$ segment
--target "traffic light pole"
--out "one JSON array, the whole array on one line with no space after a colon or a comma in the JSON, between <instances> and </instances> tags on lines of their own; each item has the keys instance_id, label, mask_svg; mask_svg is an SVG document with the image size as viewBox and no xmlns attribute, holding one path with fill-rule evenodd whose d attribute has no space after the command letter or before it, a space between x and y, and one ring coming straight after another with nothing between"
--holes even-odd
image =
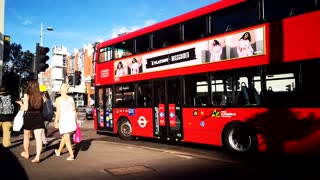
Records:
<instances>
[{"instance_id":1,"label":"traffic light pole","mask_svg":"<svg viewBox=\"0 0 320 180\"><path fill-rule=\"evenodd\" d=\"M33 72L35 77L33 78L38 79L38 64L37 59L38 61L37 56L37 50L39 46L39 43L36 43L36 52L34 57L33 58L32 72Z\"/></svg>"},{"instance_id":2,"label":"traffic light pole","mask_svg":"<svg viewBox=\"0 0 320 180\"><path fill-rule=\"evenodd\" d=\"M38 75L37 70L37 66L36 59L37 61L36 56L34 56L33 59L32 69L32 73L34 73L34 78L37 79L38 79L38 76L37 73Z\"/></svg>"}]
</instances>

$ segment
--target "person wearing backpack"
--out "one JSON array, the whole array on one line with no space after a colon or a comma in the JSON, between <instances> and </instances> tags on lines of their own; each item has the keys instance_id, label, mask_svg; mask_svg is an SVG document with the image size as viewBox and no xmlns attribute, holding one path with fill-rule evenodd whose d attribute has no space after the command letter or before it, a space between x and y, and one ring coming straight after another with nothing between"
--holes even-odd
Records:
<instances>
[{"instance_id":1,"label":"person wearing backpack","mask_svg":"<svg viewBox=\"0 0 320 180\"><path fill-rule=\"evenodd\" d=\"M2 145L5 147L10 147L11 145L11 129L13 125L12 122L14 118L14 104L12 100L12 96L7 92L5 87L1 87L0 90L0 127L2 127L2 133L3 131L2 140Z\"/></svg>"},{"instance_id":2,"label":"person wearing backpack","mask_svg":"<svg viewBox=\"0 0 320 180\"><path fill-rule=\"evenodd\" d=\"M50 122L50 120L51 122L54 116L53 105L49 95L48 91L43 91L42 94L44 104L43 102L44 107L46 104L47 106L49 111L47 112L50 114L46 116L48 117L44 117L45 119L44 123L45 127L42 132L42 137L43 147L46 148L47 148L47 144L48 144L46 139L48 130L48 126Z\"/></svg>"}]
</instances>

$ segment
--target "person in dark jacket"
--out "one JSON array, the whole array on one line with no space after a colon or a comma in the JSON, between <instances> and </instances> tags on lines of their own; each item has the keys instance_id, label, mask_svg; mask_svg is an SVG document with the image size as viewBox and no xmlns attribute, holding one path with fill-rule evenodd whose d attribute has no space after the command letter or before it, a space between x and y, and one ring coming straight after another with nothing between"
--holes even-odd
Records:
<instances>
[{"instance_id":1,"label":"person in dark jacket","mask_svg":"<svg viewBox=\"0 0 320 180\"><path fill-rule=\"evenodd\" d=\"M3 131L2 140L2 145L5 147L10 147L11 145L11 136L12 122L14 118L14 103L13 103L11 95L7 92L5 87L0 87L0 127L2 127L2 133Z\"/></svg>"},{"instance_id":2,"label":"person in dark jacket","mask_svg":"<svg viewBox=\"0 0 320 180\"><path fill-rule=\"evenodd\" d=\"M46 137L47 137L48 127L49 124L52 119L45 119L44 124L45 124L45 128L43 130L42 135L42 139L43 145L46 149L47 148L47 144L48 144ZM52 109L53 107L52 103L50 97L50 96L48 92L49 91L45 91L43 92L42 93L43 100L44 102L48 101L51 106Z\"/></svg>"}]
</instances>

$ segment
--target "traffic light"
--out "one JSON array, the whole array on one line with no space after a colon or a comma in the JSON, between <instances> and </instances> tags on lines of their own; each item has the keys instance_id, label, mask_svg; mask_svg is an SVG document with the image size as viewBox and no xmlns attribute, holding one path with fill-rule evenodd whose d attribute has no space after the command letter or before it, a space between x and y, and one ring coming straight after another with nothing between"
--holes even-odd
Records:
<instances>
[{"instance_id":1,"label":"traffic light","mask_svg":"<svg viewBox=\"0 0 320 180\"><path fill-rule=\"evenodd\" d=\"M73 86L74 82L74 76L73 75L69 75L68 78L68 84L71 86Z\"/></svg>"},{"instance_id":2,"label":"traffic light","mask_svg":"<svg viewBox=\"0 0 320 180\"><path fill-rule=\"evenodd\" d=\"M81 83L81 78L82 72L80 71L75 71L75 85L80 85Z\"/></svg>"},{"instance_id":3,"label":"traffic light","mask_svg":"<svg viewBox=\"0 0 320 180\"><path fill-rule=\"evenodd\" d=\"M45 72L45 70L50 66L46 63L49 59L49 56L46 54L51 50L47 47L38 46L40 45L37 42L36 53L36 62L38 74L40 72Z\"/></svg>"},{"instance_id":4,"label":"traffic light","mask_svg":"<svg viewBox=\"0 0 320 180\"><path fill-rule=\"evenodd\" d=\"M3 57L4 59L2 60L9 61L10 47L10 38L11 40L10 36L4 35L4 42Z\"/></svg>"}]
</instances>

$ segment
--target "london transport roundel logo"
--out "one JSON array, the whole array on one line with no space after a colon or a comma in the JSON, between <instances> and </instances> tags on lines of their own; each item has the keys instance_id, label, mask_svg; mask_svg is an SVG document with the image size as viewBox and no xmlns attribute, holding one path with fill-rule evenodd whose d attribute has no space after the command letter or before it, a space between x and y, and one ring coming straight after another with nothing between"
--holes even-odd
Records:
<instances>
[{"instance_id":1,"label":"london transport roundel logo","mask_svg":"<svg viewBox=\"0 0 320 180\"><path fill-rule=\"evenodd\" d=\"M141 128L145 128L147 124L147 121L145 117L144 116L140 116L138 120L138 123Z\"/></svg>"}]
</instances>

